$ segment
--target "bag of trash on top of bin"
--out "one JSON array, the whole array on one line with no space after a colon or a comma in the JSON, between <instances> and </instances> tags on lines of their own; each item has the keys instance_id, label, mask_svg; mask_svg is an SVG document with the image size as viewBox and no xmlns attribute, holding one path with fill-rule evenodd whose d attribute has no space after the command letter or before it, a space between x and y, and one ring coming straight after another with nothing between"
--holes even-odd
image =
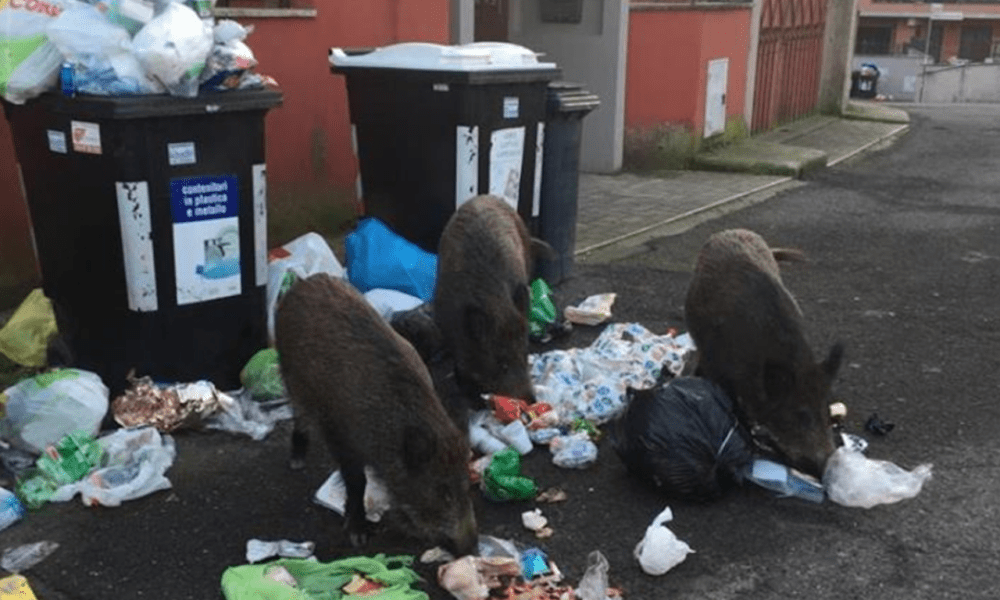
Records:
<instances>
[{"instance_id":1,"label":"bag of trash on top of bin","mask_svg":"<svg viewBox=\"0 0 1000 600\"><path fill-rule=\"evenodd\" d=\"M13 104L21 104L56 86L63 58L57 47L51 43L46 35L46 29L50 22L59 15L61 11L76 0L46 0L46 2L0 2L0 95Z\"/></svg>"},{"instance_id":2,"label":"bag of trash on top of bin","mask_svg":"<svg viewBox=\"0 0 1000 600\"><path fill-rule=\"evenodd\" d=\"M68 5L64 11L47 26L46 34L72 68L72 81L63 83L71 86L73 92L97 95L130 95L163 93L165 89L163 85L148 74L132 50L132 36L126 28L113 22L106 13L101 12L97 6L79 2Z\"/></svg>"},{"instance_id":3,"label":"bag of trash on top of bin","mask_svg":"<svg viewBox=\"0 0 1000 600\"><path fill-rule=\"evenodd\" d=\"M201 74L214 42L213 31L192 9L179 2L170 2L133 37L132 44L134 53L148 74L163 84L172 95L186 97L197 97Z\"/></svg>"}]
</instances>

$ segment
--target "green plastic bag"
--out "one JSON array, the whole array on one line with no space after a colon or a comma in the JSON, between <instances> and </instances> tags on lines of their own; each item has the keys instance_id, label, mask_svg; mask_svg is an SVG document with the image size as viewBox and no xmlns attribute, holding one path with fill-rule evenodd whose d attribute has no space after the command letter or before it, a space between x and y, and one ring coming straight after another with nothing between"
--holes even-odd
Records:
<instances>
[{"instance_id":1,"label":"green plastic bag","mask_svg":"<svg viewBox=\"0 0 1000 600\"><path fill-rule=\"evenodd\" d=\"M240 374L241 383L251 394L254 399L269 400L286 396L280 373L279 357L275 348L266 348L255 353L246 364Z\"/></svg>"},{"instance_id":2,"label":"green plastic bag","mask_svg":"<svg viewBox=\"0 0 1000 600\"><path fill-rule=\"evenodd\" d=\"M484 474L483 481L485 491L488 497L495 501L520 500L528 500L534 498L538 493L537 485L531 478L521 475L521 456L518 451L512 448L508 448L493 455L493 459Z\"/></svg>"},{"instance_id":3,"label":"green plastic bag","mask_svg":"<svg viewBox=\"0 0 1000 600\"><path fill-rule=\"evenodd\" d=\"M50 339L57 333L56 321L51 302L40 289L34 289L25 299L0 331L0 352L16 363L30 367L44 367L47 362L47 350Z\"/></svg>"},{"instance_id":4,"label":"green plastic bag","mask_svg":"<svg viewBox=\"0 0 1000 600\"><path fill-rule=\"evenodd\" d=\"M555 322L557 314L556 308L550 298L551 293L551 289L543 279L539 278L532 282L531 287L531 306L529 312L529 330L532 335L536 336L540 336L545 333L547 325Z\"/></svg>"},{"instance_id":5,"label":"green plastic bag","mask_svg":"<svg viewBox=\"0 0 1000 600\"><path fill-rule=\"evenodd\" d=\"M265 564L230 567L222 575L221 586L226 600L338 600L351 597L341 590L357 573L386 586L376 597L382 600L428 600L428 594L410 587L420 579L416 572L409 568L413 561L413 556L387 556L379 554L372 557L350 557L325 563L304 559L280 559ZM269 578L278 567L283 567L296 582L296 587Z\"/></svg>"},{"instance_id":6,"label":"green plastic bag","mask_svg":"<svg viewBox=\"0 0 1000 600\"><path fill-rule=\"evenodd\" d=\"M105 454L103 447L85 430L77 430L65 436L56 444L42 453L36 463L36 467L19 480L17 487L17 494L28 508L37 509L50 499L58 487L78 481L88 474L92 469L101 464Z\"/></svg>"}]
</instances>

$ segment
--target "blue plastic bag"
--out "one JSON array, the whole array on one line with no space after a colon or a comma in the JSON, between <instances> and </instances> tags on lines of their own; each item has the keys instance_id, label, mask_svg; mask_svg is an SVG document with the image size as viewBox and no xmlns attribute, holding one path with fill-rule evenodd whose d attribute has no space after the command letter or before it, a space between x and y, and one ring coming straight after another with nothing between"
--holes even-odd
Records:
<instances>
[{"instance_id":1,"label":"blue plastic bag","mask_svg":"<svg viewBox=\"0 0 1000 600\"><path fill-rule=\"evenodd\" d=\"M362 292L378 288L392 289L415 296L427 302L433 299L437 267L437 256L422 249L390 230L384 223L374 218L366 218L361 221L353 232L346 237L345 246L349 281Z\"/></svg>"}]
</instances>

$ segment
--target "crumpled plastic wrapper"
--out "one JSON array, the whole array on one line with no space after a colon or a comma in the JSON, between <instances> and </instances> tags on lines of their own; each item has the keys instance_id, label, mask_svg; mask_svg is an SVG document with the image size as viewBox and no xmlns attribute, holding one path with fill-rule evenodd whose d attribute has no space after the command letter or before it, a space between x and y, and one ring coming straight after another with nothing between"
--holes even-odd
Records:
<instances>
[{"instance_id":1,"label":"crumpled plastic wrapper","mask_svg":"<svg viewBox=\"0 0 1000 600\"><path fill-rule=\"evenodd\" d=\"M534 383L537 401L548 403L558 413L561 423L568 425L575 419L582 417L595 424L605 423L620 413L626 405L625 392L627 385L640 390L654 385L665 368L675 375L681 374L687 361L695 349L689 335L656 335L637 323L625 324L617 323L608 325L596 340L588 347L554 351L529 356L530 374Z\"/></svg>"},{"instance_id":2,"label":"crumpled plastic wrapper","mask_svg":"<svg viewBox=\"0 0 1000 600\"><path fill-rule=\"evenodd\" d=\"M564 310L564 315L567 320L575 324L588 325L592 326L597 325L611 318L611 309L616 297L616 293L607 293L605 294L593 295L588 297L577 306L567 306Z\"/></svg>"},{"instance_id":3,"label":"crumpled plastic wrapper","mask_svg":"<svg viewBox=\"0 0 1000 600\"><path fill-rule=\"evenodd\" d=\"M246 553L247 562L252 564L276 556L290 558L300 558L307 559L313 556L315 545L313 541L295 542L287 540L269 541L257 539L247 540Z\"/></svg>"},{"instance_id":4,"label":"crumpled plastic wrapper","mask_svg":"<svg viewBox=\"0 0 1000 600\"><path fill-rule=\"evenodd\" d=\"M124 427L131 428L150 425L165 434L181 428L198 426L204 418L227 405L231 407L236 402L225 394L219 392L211 383L203 381L164 387L156 386L148 376L137 378L130 375L128 379L131 387L113 401L112 410L115 421Z\"/></svg>"},{"instance_id":5,"label":"crumpled plastic wrapper","mask_svg":"<svg viewBox=\"0 0 1000 600\"><path fill-rule=\"evenodd\" d=\"M505 583L501 580L518 577L521 573L521 567L517 559L500 557L486 558L471 556L467 556L440 566L438 570L438 584L460 600L484 600L490 595L490 589L503 587Z\"/></svg>"},{"instance_id":6,"label":"crumpled plastic wrapper","mask_svg":"<svg viewBox=\"0 0 1000 600\"><path fill-rule=\"evenodd\" d=\"M932 475L932 464L921 464L912 470L908 471L889 461L869 458L848 446L843 446L838 448L828 460L824 471L823 482L827 496L832 501L843 506L869 508L882 504L888 504L915 497Z\"/></svg>"}]
</instances>

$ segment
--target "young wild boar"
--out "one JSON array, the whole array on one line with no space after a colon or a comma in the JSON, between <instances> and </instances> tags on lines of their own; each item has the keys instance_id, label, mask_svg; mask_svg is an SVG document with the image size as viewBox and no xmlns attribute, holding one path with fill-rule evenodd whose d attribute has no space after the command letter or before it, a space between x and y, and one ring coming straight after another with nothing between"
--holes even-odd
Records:
<instances>
[{"instance_id":1,"label":"young wild boar","mask_svg":"<svg viewBox=\"0 0 1000 600\"><path fill-rule=\"evenodd\" d=\"M295 284L279 304L276 316L276 342L284 382L296 412L295 429L292 438L292 465L302 464L308 442L307 423L320 432L341 468L346 487L345 525L355 546L366 543L368 531L363 500L366 481L364 466L372 467L384 482L393 499L418 536L445 545L460 555L475 553L477 545L477 529L471 501L467 463L470 452L466 436L452 423L435 393L428 371L411 345L393 331L348 282L320 273Z\"/></svg>"},{"instance_id":2,"label":"young wild boar","mask_svg":"<svg viewBox=\"0 0 1000 600\"><path fill-rule=\"evenodd\" d=\"M533 243L544 249L544 242L533 241L519 215L501 199L493 196L478 196L461 205L445 226L439 244L437 283L433 302L434 316L448 349L454 358L456 379L463 391L474 400L482 393L494 393L533 401L534 395L527 364L528 342L528 313L530 302L529 278L533 264Z\"/></svg>"},{"instance_id":3,"label":"young wild boar","mask_svg":"<svg viewBox=\"0 0 1000 600\"><path fill-rule=\"evenodd\" d=\"M735 229L713 234L700 251L685 303L686 322L698 350L698 367L696 374L715 381L734 401L744 422L757 442L778 452L794 467L816 476L822 476L824 464L836 446L830 424L829 405L831 384L841 364L844 345L835 343L825 361L817 363L805 338L801 313L797 304L782 282L775 258L793 258L793 253L770 249L759 235L749 230Z\"/></svg>"}]
</instances>

